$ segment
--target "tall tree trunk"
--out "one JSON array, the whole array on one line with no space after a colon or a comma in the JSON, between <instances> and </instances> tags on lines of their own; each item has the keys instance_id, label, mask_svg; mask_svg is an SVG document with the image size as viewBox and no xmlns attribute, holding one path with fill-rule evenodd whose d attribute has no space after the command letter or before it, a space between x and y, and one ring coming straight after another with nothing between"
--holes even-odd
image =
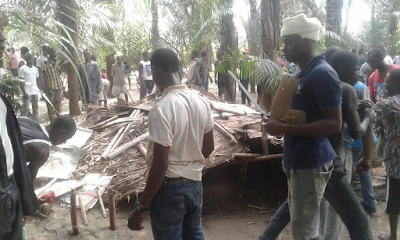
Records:
<instances>
[{"instance_id":1,"label":"tall tree trunk","mask_svg":"<svg viewBox=\"0 0 400 240\"><path fill-rule=\"evenodd\" d=\"M343 5L343 0L326 0L326 14L327 18L326 27L327 30L332 31L338 34L339 36L341 33L342 14L341 16Z\"/></svg>"},{"instance_id":2,"label":"tall tree trunk","mask_svg":"<svg viewBox=\"0 0 400 240\"><path fill-rule=\"evenodd\" d=\"M229 14L225 14L220 18L221 36L221 49L224 53L231 54L231 51L234 49L235 45L235 28L233 20L233 14L231 13L227 13ZM229 91L231 92L226 95L233 97L230 99L225 99L229 102L235 102L236 100L236 84L234 80L228 75L229 87ZM227 6L232 7L233 1L234 0L221 0L220 3L223 6Z\"/></svg>"},{"instance_id":3,"label":"tall tree trunk","mask_svg":"<svg viewBox=\"0 0 400 240\"><path fill-rule=\"evenodd\" d=\"M346 10L346 19L345 23L344 32L343 36L345 37L347 36L348 26L349 11L352 4L352 0L349 0L347 9Z\"/></svg>"},{"instance_id":4,"label":"tall tree trunk","mask_svg":"<svg viewBox=\"0 0 400 240\"><path fill-rule=\"evenodd\" d=\"M57 15L61 23L66 26L66 32L64 29L60 29L63 39L68 39L74 43L75 47L68 41L62 40L63 45L67 48L62 50L69 54L69 57L73 60L67 66L67 75L69 94L69 111L71 116L76 116L80 115L78 82L77 74L73 67L74 66L78 67L77 49L78 51L77 44L78 43L76 34L77 30L77 5L75 0L56 0L57 4ZM68 37L71 36L71 39Z\"/></svg>"},{"instance_id":5,"label":"tall tree trunk","mask_svg":"<svg viewBox=\"0 0 400 240\"><path fill-rule=\"evenodd\" d=\"M113 48L109 48L107 49L106 62L106 70L107 78L110 82L110 88L109 95L112 95L112 90L114 82L114 80L112 74L112 66L115 62L115 57L114 59L115 52ZM115 43L115 38L113 29L109 29L103 32L103 36L109 41L113 43Z\"/></svg>"},{"instance_id":6,"label":"tall tree trunk","mask_svg":"<svg viewBox=\"0 0 400 240\"><path fill-rule=\"evenodd\" d=\"M262 29L261 37L262 51L272 60L274 60L276 51L278 51L279 47L279 33L280 27L279 29L280 11L280 0L261 0L261 31Z\"/></svg>"},{"instance_id":7,"label":"tall tree trunk","mask_svg":"<svg viewBox=\"0 0 400 240\"><path fill-rule=\"evenodd\" d=\"M258 16L259 16L257 9L257 0L248 0L248 2L250 6L249 33L250 33L248 37L249 47L249 54L253 56L257 56L259 53L259 44L260 38L257 30L259 25L259 20ZM255 85L254 82L251 82L251 92L255 93L256 91Z\"/></svg>"},{"instance_id":8,"label":"tall tree trunk","mask_svg":"<svg viewBox=\"0 0 400 240\"><path fill-rule=\"evenodd\" d=\"M279 48L279 33L280 29L279 25L280 15L280 0L262 0L261 3L261 44L262 52L266 54L270 60L275 60L275 54ZM270 109L272 102L272 95L270 95L262 88L262 99L261 104L265 107L267 111Z\"/></svg>"},{"instance_id":9,"label":"tall tree trunk","mask_svg":"<svg viewBox=\"0 0 400 240\"><path fill-rule=\"evenodd\" d=\"M158 17L159 19L158 12L158 1L160 0L151 0L151 8L152 18L151 41L153 49L154 50L155 50L161 47L160 44L160 40L158 24Z\"/></svg>"}]
</instances>

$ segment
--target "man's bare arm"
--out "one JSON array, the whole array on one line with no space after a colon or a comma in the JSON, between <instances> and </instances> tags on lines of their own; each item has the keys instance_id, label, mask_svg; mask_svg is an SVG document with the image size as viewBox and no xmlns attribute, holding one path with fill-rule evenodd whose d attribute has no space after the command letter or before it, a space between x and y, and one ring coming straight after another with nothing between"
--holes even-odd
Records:
<instances>
[{"instance_id":1,"label":"man's bare arm","mask_svg":"<svg viewBox=\"0 0 400 240\"><path fill-rule=\"evenodd\" d=\"M338 133L341 131L342 125L342 120L341 105L332 108L324 109L322 111L324 119L319 120L311 123L300 125L293 125L285 124L284 134L286 134L307 137L312 137L325 136Z\"/></svg>"},{"instance_id":2,"label":"man's bare arm","mask_svg":"<svg viewBox=\"0 0 400 240\"><path fill-rule=\"evenodd\" d=\"M168 166L168 162L169 148L156 143L154 143L153 152L153 163L151 167L145 188L140 199L140 203L146 208L149 206L152 200L160 188L164 180L165 176Z\"/></svg>"},{"instance_id":3,"label":"man's bare arm","mask_svg":"<svg viewBox=\"0 0 400 240\"><path fill-rule=\"evenodd\" d=\"M204 134L203 142L202 153L205 158L208 158L214 149L214 143L213 130L212 130Z\"/></svg>"}]
</instances>

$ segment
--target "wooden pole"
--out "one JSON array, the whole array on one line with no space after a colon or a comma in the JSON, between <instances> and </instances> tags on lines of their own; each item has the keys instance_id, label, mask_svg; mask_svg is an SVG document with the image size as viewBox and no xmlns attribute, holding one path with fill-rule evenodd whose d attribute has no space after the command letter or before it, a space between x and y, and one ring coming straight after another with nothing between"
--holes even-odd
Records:
<instances>
[{"instance_id":1,"label":"wooden pole","mask_svg":"<svg viewBox=\"0 0 400 240\"><path fill-rule=\"evenodd\" d=\"M138 143L140 144L136 144L138 145L136 146L139 150L144 156L145 158L147 155L147 150L143 145L142 143Z\"/></svg>"},{"instance_id":2,"label":"wooden pole","mask_svg":"<svg viewBox=\"0 0 400 240\"><path fill-rule=\"evenodd\" d=\"M113 191L110 190L108 191L109 195L109 207L110 225L110 230L116 230L116 216L115 199L115 193Z\"/></svg>"},{"instance_id":3,"label":"wooden pole","mask_svg":"<svg viewBox=\"0 0 400 240\"><path fill-rule=\"evenodd\" d=\"M148 136L148 132L147 132L136 138L130 142L125 144L125 145L119 147L112 152L110 153L106 156L102 156L102 158L108 160L112 160L118 157L124 153L125 153L125 151L131 148L142 141L146 140Z\"/></svg>"},{"instance_id":4,"label":"wooden pole","mask_svg":"<svg viewBox=\"0 0 400 240\"><path fill-rule=\"evenodd\" d=\"M78 222L77 213L76 198L76 194L75 190L71 190L71 215L72 231L72 235L78 235L79 233Z\"/></svg>"},{"instance_id":5,"label":"wooden pole","mask_svg":"<svg viewBox=\"0 0 400 240\"><path fill-rule=\"evenodd\" d=\"M231 139L231 142L236 143L238 143L235 137L225 129L225 128L215 121L214 122L214 127L222 134L227 137Z\"/></svg>"},{"instance_id":6,"label":"wooden pole","mask_svg":"<svg viewBox=\"0 0 400 240\"><path fill-rule=\"evenodd\" d=\"M82 197L81 194L78 193L78 197L79 203L81 209L83 221L86 227L88 224L88 220L85 208L83 205Z\"/></svg>"},{"instance_id":7,"label":"wooden pole","mask_svg":"<svg viewBox=\"0 0 400 240\"><path fill-rule=\"evenodd\" d=\"M97 191L100 207L101 205L102 214L105 219L107 217L107 215L104 205L101 192L101 185L98 185L98 189Z\"/></svg>"}]
</instances>

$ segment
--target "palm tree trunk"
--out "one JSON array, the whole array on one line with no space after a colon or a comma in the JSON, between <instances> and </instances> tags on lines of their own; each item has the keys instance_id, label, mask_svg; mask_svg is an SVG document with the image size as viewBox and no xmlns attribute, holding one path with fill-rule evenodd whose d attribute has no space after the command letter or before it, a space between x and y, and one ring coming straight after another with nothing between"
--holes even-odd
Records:
<instances>
[{"instance_id":1,"label":"palm tree trunk","mask_svg":"<svg viewBox=\"0 0 400 240\"><path fill-rule=\"evenodd\" d=\"M250 7L250 21L249 25L250 27L250 31L249 29L250 36L248 36L249 48L249 54L253 56L257 56L259 52L258 42L260 41L259 35L257 30L259 25L258 16L257 5L257 1L255 0L248 0ZM251 82L251 92L255 93L256 91L255 85L254 82Z\"/></svg>"},{"instance_id":2,"label":"palm tree trunk","mask_svg":"<svg viewBox=\"0 0 400 240\"><path fill-rule=\"evenodd\" d=\"M341 27L342 19L341 14L343 6L343 0L326 0L326 14L327 18L326 27L327 30L332 31L338 34L339 36L341 33Z\"/></svg>"},{"instance_id":3,"label":"palm tree trunk","mask_svg":"<svg viewBox=\"0 0 400 240\"><path fill-rule=\"evenodd\" d=\"M56 0L57 4L57 15L61 23L65 25L67 29L61 29L61 34L64 39L69 39L76 46L74 47L69 41L62 40L63 45L66 49L63 50L70 55L68 56L73 60L67 66L67 75L69 94L69 111L71 116L77 116L81 114L79 104L79 95L77 74L73 67L74 66L78 67L77 54L77 43L78 43L76 34L77 30L77 5L75 0Z\"/></svg>"},{"instance_id":4,"label":"palm tree trunk","mask_svg":"<svg viewBox=\"0 0 400 240\"><path fill-rule=\"evenodd\" d=\"M280 5L280 0L261 0L261 31L262 29L261 36L261 45L263 53L267 55L270 60L275 60L275 54L279 48L279 37ZM268 94L263 88L262 90L262 99L261 104L265 107L267 111L270 109L272 102L272 95Z\"/></svg>"},{"instance_id":5,"label":"palm tree trunk","mask_svg":"<svg viewBox=\"0 0 400 240\"><path fill-rule=\"evenodd\" d=\"M352 0L349 0L347 9L346 10L346 20L344 30L344 37L346 37L348 29L348 25L349 11L352 4Z\"/></svg>"},{"instance_id":6,"label":"palm tree trunk","mask_svg":"<svg viewBox=\"0 0 400 240\"><path fill-rule=\"evenodd\" d=\"M231 13L227 13L229 14L225 14L220 18L221 34L221 49L224 53L231 54L231 52L234 48L235 46L235 28L233 20L233 14ZM228 75L229 86L228 88L230 92L226 95L228 96L232 96L232 99L225 99L229 102L235 102L236 100L236 85L235 80L231 79L232 78ZM232 0L221 0L220 3L222 6L227 5L232 6L233 2Z\"/></svg>"},{"instance_id":7,"label":"palm tree trunk","mask_svg":"<svg viewBox=\"0 0 400 240\"><path fill-rule=\"evenodd\" d=\"M152 20L151 39L153 50L155 50L161 47L160 44L160 38L158 24L158 1L160 0L151 0L151 6Z\"/></svg>"}]
</instances>

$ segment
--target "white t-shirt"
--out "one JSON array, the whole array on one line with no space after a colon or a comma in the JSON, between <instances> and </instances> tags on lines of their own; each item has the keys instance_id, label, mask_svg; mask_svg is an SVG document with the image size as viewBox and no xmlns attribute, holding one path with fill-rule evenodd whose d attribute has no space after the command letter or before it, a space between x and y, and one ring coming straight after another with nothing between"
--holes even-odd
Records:
<instances>
[{"instance_id":1,"label":"white t-shirt","mask_svg":"<svg viewBox=\"0 0 400 240\"><path fill-rule=\"evenodd\" d=\"M148 155L146 159L151 167L152 163L152 152L153 142L163 146L170 147L168 156L169 164L165 177L174 178L182 177L196 181L201 181L202 177L202 163L206 160L202 154L203 142L204 135L212 130L214 124L211 114L211 109L208 102L197 94L186 88L186 86L180 85L167 88L163 93L160 101L153 107L148 116L149 141Z\"/></svg>"},{"instance_id":2,"label":"white t-shirt","mask_svg":"<svg viewBox=\"0 0 400 240\"><path fill-rule=\"evenodd\" d=\"M197 59L193 61L192 62L189 68L189 70L187 76L188 79L186 80L190 81L196 78L196 65Z\"/></svg>"},{"instance_id":3,"label":"white t-shirt","mask_svg":"<svg viewBox=\"0 0 400 240\"><path fill-rule=\"evenodd\" d=\"M36 63L36 65L38 68L42 68L45 61L46 61L49 59L45 56L41 55L37 58Z\"/></svg>"},{"instance_id":4,"label":"white t-shirt","mask_svg":"<svg viewBox=\"0 0 400 240\"><path fill-rule=\"evenodd\" d=\"M384 62L389 65L392 65L393 63L393 62L392 58L388 55L384 58Z\"/></svg>"},{"instance_id":5,"label":"white t-shirt","mask_svg":"<svg viewBox=\"0 0 400 240\"><path fill-rule=\"evenodd\" d=\"M0 99L0 136L5 153L6 157L7 173L10 177L13 173L14 155L12 146L8 133L6 121L7 112L7 108L5 104L1 98Z\"/></svg>"},{"instance_id":6,"label":"white t-shirt","mask_svg":"<svg viewBox=\"0 0 400 240\"><path fill-rule=\"evenodd\" d=\"M149 61L142 61L144 60L140 61L140 64L144 65L143 66L143 76L142 74L143 80L151 80L151 81L153 80L152 76L151 67L151 62Z\"/></svg>"},{"instance_id":7,"label":"white t-shirt","mask_svg":"<svg viewBox=\"0 0 400 240\"><path fill-rule=\"evenodd\" d=\"M18 77L24 79L25 81L25 90L27 95L35 95L39 94L36 80L39 76L39 74L38 69L34 66L31 68L26 65L25 65L20 68L18 73Z\"/></svg>"}]
</instances>

